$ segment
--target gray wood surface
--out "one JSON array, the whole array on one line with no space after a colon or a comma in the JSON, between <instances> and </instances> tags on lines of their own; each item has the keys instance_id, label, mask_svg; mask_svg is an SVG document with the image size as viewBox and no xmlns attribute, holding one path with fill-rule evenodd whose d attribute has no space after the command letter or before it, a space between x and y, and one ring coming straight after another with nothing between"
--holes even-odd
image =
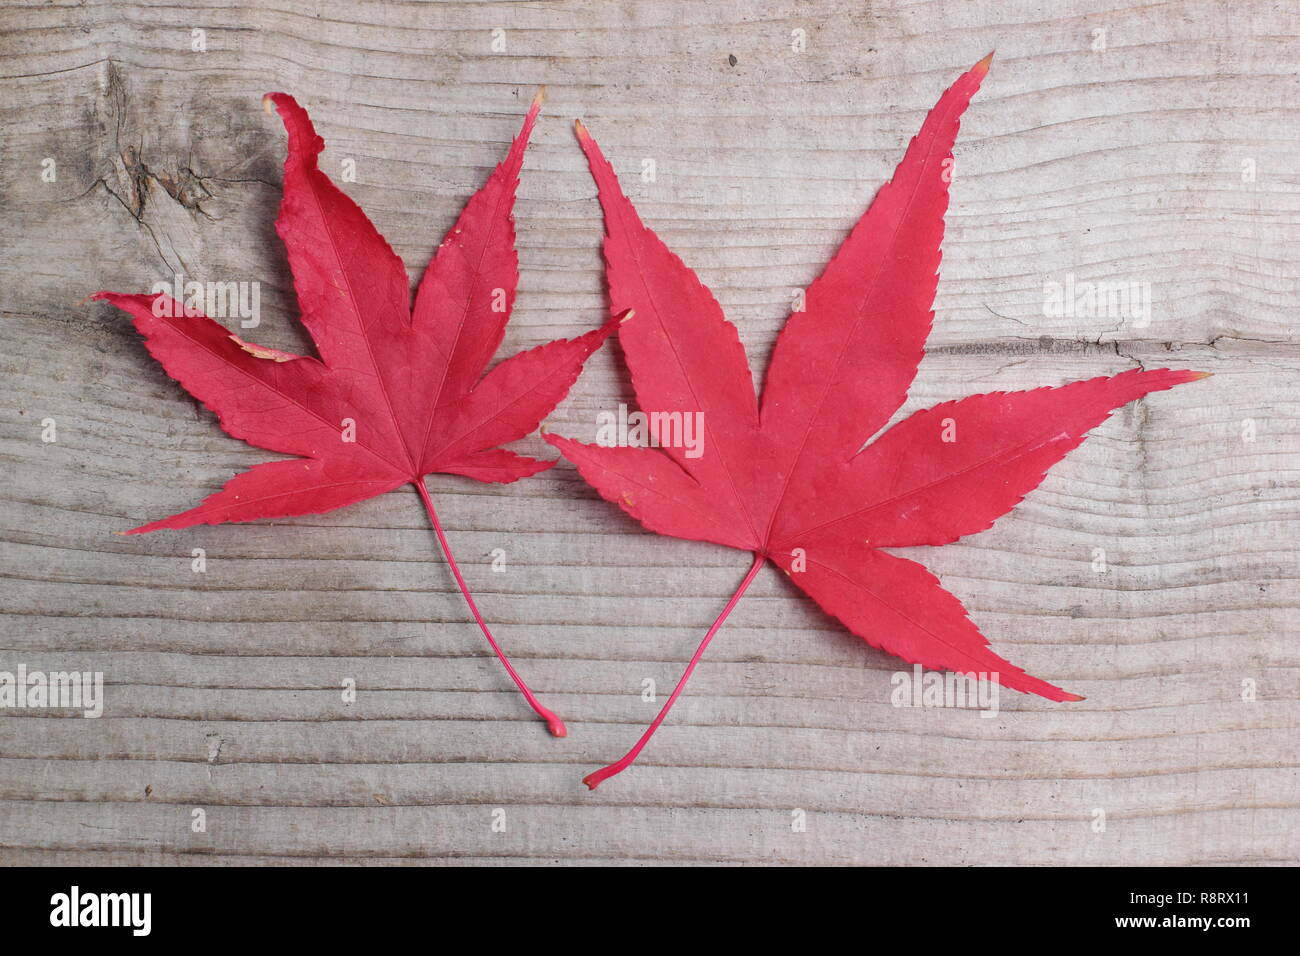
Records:
<instances>
[{"instance_id":1,"label":"gray wood surface","mask_svg":"<svg viewBox=\"0 0 1300 956\"><path fill-rule=\"evenodd\" d=\"M0 454L0 668L103 670L108 702L98 721L46 711L0 711L0 863L211 863L1295 863L1300 857L1296 748L1300 666L1296 560L1300 490L1300 256L1300 11L1283 2L728 2L362 3L340 0L199 5L31 2L0 9L0 367L4 369ZM323 517L123 538L112 533L186 508L264 454L230 438L151 361L121 313L82 298L100 288L139 292L170 276L262 283L261 343L304 351L284 255L273 233L284 133L259 107L265 90L288 90L313 112L332 175L354 159L357 181L345 183L418 278L442 233L503 152L538 84L550 95L525 165L517 212L522 284L505 351L593 328L604 312L598 206L570 125L580 115L601 141L645 217L715 291L761 372L794 290L809 283L891 170L928 107L959 72L996 47L995 66L962 126L932 343L906 411L965 394L1165 365L1213 371L1215 378L1150 397L1117 413L996 528L943 549L911 549L959 596L1002 654L1089 699L1066 706L1005 692L996 720L970 710L893 708L890 675L907 667L852 637L766 568L716 640L673 716L633 770L588 794L579 778L625 751L658 707L640 698L644 678L665 695L748 564L744 554L650 535L595 496L568 465L505 488L439 476L430 483L484 613L541 696L568 719L571 737L554 741L524 706L478 636L409 488ZM1044 282L1075 279L1150 283L1152 320L1044 315ZM597 356L549 427L591 440L597 415L630 395L612 349ZM207 573L191 571L191 549L206 549ZM56 420L57 442L41 441L42 420Z\"/></svg>"}]
</instances>

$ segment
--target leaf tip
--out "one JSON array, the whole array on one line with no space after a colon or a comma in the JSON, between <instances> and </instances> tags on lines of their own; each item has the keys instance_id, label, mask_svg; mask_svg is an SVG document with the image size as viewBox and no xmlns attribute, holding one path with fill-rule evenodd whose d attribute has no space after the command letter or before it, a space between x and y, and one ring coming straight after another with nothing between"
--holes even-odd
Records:
<instances>
[{"instance_id":1,"label":"leaf tip","mask_svg":"<svg viewBox=\"0 0 1300 956\"><path fill-rule=\"evenodd\" d=\"M547 93L547 85L543 84L538 89L530 105L530 110L535 110L540 109L545 100Z\"/></svg>"},{"instance_id":2,"label":"leaf tip","mask_svg":"<svg viewBox=\"0 0 1300 956\"><path fill-rule=\"evenodd\" d=\"M581 119L575 119L574 124L575 133L578 139L584 143L589 142L591 138L589 133Z\"/></svg>"},{"instance_id":3,"label":"leaf tip","mask_svg":"<svg viewBox=\"0 0 1300 956\"><path fill-rule=\"evenodd\" d=\"M1067 693L1062 693L1062 702L1080 702L1086 700L1085 696Z\"/></svg>"},{"instance_id":4,"label":"leaf tip","mask_svg":"<svg viewBox=\"0 0 1300 956\"><path fill-rule=\"evenodd\" d=\"M971 72L977 73L981 76L986 76L996 51L991 51L972 68Z\"/></svg>"},{"instance_id":5,"label":"leaf tip","mask_svg":"<svg viewBox=\"0 0 1300 956\"><path fill-rule=\"evenodd\" d=\"M1206 371L1200 371L1196 372L1189 372L1189 381L1196 381L1205 379L1213 376L1214 373Z\"/></svg>"},{"instance_id":6,"label":"leaf tip","mask_svg":"<svg viewBox=\"0 0 1300 956\"><path fill-rule=\"evenodd\" d=\"M620 315L616 317L617 320L620 326L635 316L635 311L632 309L627 309Z\"/></svg>"},{"instance_id":7,"label":"leaf tip","mask_svg":"<svg viewBox=\"0 0 1300 956\"><path fill-rule=\"evenodd\" d=\"M272 93L267 93L262 97L261 104L263 111L268 115L273 115L274 111L274 101Z\"/></svg>"}]
</instances>

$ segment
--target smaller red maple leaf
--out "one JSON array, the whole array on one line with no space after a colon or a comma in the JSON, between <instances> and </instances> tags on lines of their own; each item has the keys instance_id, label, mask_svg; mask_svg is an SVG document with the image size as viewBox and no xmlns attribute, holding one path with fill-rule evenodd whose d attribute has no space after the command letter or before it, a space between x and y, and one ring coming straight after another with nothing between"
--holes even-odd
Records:
<instances>
[{"instance_id":1,"label":"smaller red maple leaf","mask_svg":"<svg viewBox=\"0 0 1300 956\"><path fill-rule=\"evenodd\" d=\"M190 510L134 529L128 534L326 512L412 484L420 496L450 569L481 631L521 692L556 737L566 735L563 721L538 701L496 642L463 579L423 479L431 473L454 474L485 482L511 482L554 465L498 447L529 434L568 392L587 358L615 328L618 320L572 340L558 340L513 356L483 374L504 336L519 276L512 213L523 156L543 99L540 91L507 155L464 209L423 275L412 310L407 274L402 262L363 212L317 166L323 144L304 109L286 93L269 93L263 102L279 111L289 137L277 231L285 243L302 317L321 358L300 356L248 343L193 307L164 295L94 294L131 314L149 352L187 391L214 412L226 433L261 448L300 457L256 465Z\"/></svg>"},{"instance_id":2,"label":"smaller red maple leaf","mask_svg":"<svg viewBox=\"0 0 1300 956\"><path fill-rule=\"evenodd\" d=\"M593 446L550 434L546 436L600 494L656 533L725 545L753 553L751 569L704 638L660 713L626 756L584 778L591 789L631 764L669 713L707 646L764 563L770 559L822 608L871 645L923 666L988 677L1008 687L1063 702L1083 699L1026 673L994 653L959 601L922 565L887 553L880 548L944 544L988 528L1042 481L1046 471L1119 406L1152 392L1203 377L1203 373L1170 370L1136 371L1032 391L977 395L917 412L863 447L904 403L931 328L953 146L961 115L987 72L991 55L958 79L928 115L894 174L786 323L773 354L760 406L739 337L706 287L641 221L604 156L579 122L577 130L604 208L608 292L614 309L635 309L637 318L618 330L639 407L671 428L684 416L699 415L704 445L667 442L663 448Z\"/></svg>"}]
</instances>

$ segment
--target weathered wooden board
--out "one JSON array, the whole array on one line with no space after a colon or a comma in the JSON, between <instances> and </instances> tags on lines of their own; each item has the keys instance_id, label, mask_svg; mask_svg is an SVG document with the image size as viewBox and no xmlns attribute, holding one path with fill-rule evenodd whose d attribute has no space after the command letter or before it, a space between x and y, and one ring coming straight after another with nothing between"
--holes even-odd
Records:
<instances>
[{"instance_id":1,"label":"weathered wooden board","mask_svg":"<svg viewBox=\"0 0 1300 956\"><path fill-rule=\"evenodd\" d=\"M1300 857L1297 797L1300 600L1295 587L1300 483L1300 171L1300 12L1277 2L809 2L356 3L339 1L180 5L112 2L6 4L0 16L0 346L4 416L0 428L0 668L103 670L107 684L104 717L0 710L0 863L299 862L1295 863ZM324 163L377 221L417 279L441 234L502 153L537 85L549 84L549 103L526 160L517 213L522 283L506 350L593 328L603 315L599 208L569 125L581 115L601 140L646 218L710 285L738 327L760 375L793 293L811 280L885 178L928 107L958 72L995 47L999 56L961 131L934 337L907 410L975 391L1051 384L1141 365L1204 368L1217 376L1122 409L995 529L942 549L918 549L1005 655L1089 698L1069 707L1006 692L1000 714L891 706L891 675L904 667L837 628L773 570L764 571L716 641L673 717L633 771L589 794L580 776L623 752L658 707L640 697L645 678L665 693L746 567L739 553L651 536L595 497L568 465L506 488L437 477L433 491L486 614L538 692L570 721L571 737L553 741L523 706L471 623L410 490L318 518L124 538L111 533L187 507L262 454L231 439L150 360L121 314L80 300L94 289L142 290L171 277L261 283L260 342L302 350L285 258L273 232L284 134L258 107L263 91L288 89L309 107L327 143ZM1151 317L1045 314L1045 284L1074 278L1150 289ZM629 398L612 348L596 358L550 427L590 439L597 412ZM207 552L206 573L191 571L192 548Z\"/></svg>"}]
</instances>

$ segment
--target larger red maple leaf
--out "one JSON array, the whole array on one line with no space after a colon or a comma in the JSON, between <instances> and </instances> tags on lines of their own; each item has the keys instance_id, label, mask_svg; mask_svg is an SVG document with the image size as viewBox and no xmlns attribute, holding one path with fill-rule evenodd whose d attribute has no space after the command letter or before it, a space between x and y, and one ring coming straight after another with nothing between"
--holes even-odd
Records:
<instances>
[{"instance_id":1,"label":"larger red maple leaf","mask_svg":"<svg viewBox=\"0 0 1300 956\"><path fill-rule=\"evenodd\" d=\"M522 693L556 736L565 736L564 722L539 703L497 644L461 576L423 477L440 472L488 482L512 482L553 465L497 447L532 432L569 390L587 358L612 331L617 321L572 340L558 340L516 355L482 374L502 341L519 278L512 213L524 152L541 105L539 93L507 155L464 209L423 275L412 310L407 274L402 262L356 203L338 189L316 164L323 145L304 109L289 95L273 92L264 101L277 109L289 135L277 231L285 244L304 323L321 358L295 355L245 342L214 320L163 295L95 294L131 314L150 354L191 394L216 413L224 431L255 446L300 457L256 465L190 510L134 529L130 534L331 511L412 483L425 507L458 586L484 635Z\"/></svg>"},{"instance_id":2,"label":"larger red maple leaf","mask_svg":"<svg viewBox=\"0 0 1300 956\"><path fill-rule=\"evenodd\" d=\"M726 545L754 554L749 572L705 637L659 715L625 758L585 778L591 788L629 766L667 715L710 641L764 563L770 559L819 605L871 645L927 667L983 675L1007 687L1059 701L1082 699L1027 674L992 651L958 599L921 565L880 548L944 544L986 529L1040 483L1046 471L1121 404L1203 375L1186 371L1135 371L1031 391L977 395L917 412L863 447L904 403L931 328L952 151L961 115L986 74L990 56L966 73L940 98L887 183L783 328L772 358L760 407L739 337L706 287L639 218L596 143L577 125L605 214L607 278L612 307L637 312L618 332L640 409L672 425L675 415L701 415L702 447L604 447L546 435L598 492L656 533Z\"/></svg>"}]
</instances>

